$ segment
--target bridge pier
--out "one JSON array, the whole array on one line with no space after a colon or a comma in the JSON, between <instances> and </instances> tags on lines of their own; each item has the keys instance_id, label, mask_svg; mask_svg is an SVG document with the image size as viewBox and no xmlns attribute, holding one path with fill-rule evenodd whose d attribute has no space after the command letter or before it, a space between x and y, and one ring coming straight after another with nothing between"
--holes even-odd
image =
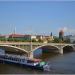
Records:
<instances>
[{"instance_id":1,"label":"bridge pier","mask_svg":"<svg viewBox=\"0 0 75 75\"><path fill-rule=\"evenodd\" d=\"M59 51L60 54L63 54L63 50L62 47Z\"/></svg>"},{"instance_id":2,"label":"bridge pier","mask_svg":"<svg viewBox=\"0 0 75 75\"><path fill-rule=\"evenodd\" d=\"M33 52L32 50L29 54L29 58L31 59L35 58L33 56Z\"/></svg>"},{"instance_id":3,"label":"bridge pier","mask_svg":"<svg viewBox=\"0 0 75 75\"><path fill-rule=\"evenodd\" d=\"M75 46L72 46L74 51L75 51Z\"/></svg>"},{"instance_id":4,"label":"bridge pier","mask_svg":"<svg viewBox=\"0 0 75 75\"><path fill-rule=\"evenodd\" d=\"M63 54L63 46L59 46L59 53L62 54Z\"/></svg>"}]
</instances>

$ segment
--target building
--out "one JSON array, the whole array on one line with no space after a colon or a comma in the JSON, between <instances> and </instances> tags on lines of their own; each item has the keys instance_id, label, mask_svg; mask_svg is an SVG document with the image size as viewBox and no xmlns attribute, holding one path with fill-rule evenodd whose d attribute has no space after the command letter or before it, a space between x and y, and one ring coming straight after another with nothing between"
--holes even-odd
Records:
<instances>
[{"instance_id":1,"label":"building","mask_svg":"<svg viewBox=\"0 0 75 75\"><path fill-rule=\"evenodd\" d=\"M75 43L75 35L70 37L70 41L71 43Z\"/></svg>"},{"instance_id":2,"label":"building","mask_svg":"<svg viewBox=\"0 0 75 75\"><path fill-rule=\"evenodd\" d=\"M13 33L15 34L12 34L4 36L1 35L0 37L3 38L7 39L9 41L30 41L31 40L35 42L37 41L40 42L45 42L46 43L50 41L54 40L53 37L54 36L42 35L35 35L23 34L19 34Z\"/></svg>"},{"instance_id":3,"label":"building","mask_svg":"<svg viewBox=\"0 0 75 75\"><path fill-rule=\"evenodd\" d=\"M54 40L53 36L43 35L36 35L36 39L37 39L45 43L47 43L53 40Z\"/></svg>"},{"instance_id":4,"label":"building","mask_svg":"<svg viewBox=\"0 0 75 75\"><path fill-rule=\"evenodd\" d=\"M23 40L30 41L32 39L36 39L36 36L35 35L31 35L19 34L11 34L10 33L9 38L11 38L19 40Z\"/></svg>"},{"instance_id":5,"label":"building","mask_svg":"<svg viewBox=\"0 0 75 75\"><path fill-rule=\"evenodd\" d=\"M43 40L43 35L36 35L36 38L42 40Z\"/></svg>"},{"instance_id":6,"label":"building","mask_svg":"<svg viewBox=\"0 0 75 75\"><path fill-rule=\"evenodd\" d=\"M0 33L0 38L5 38L6 36L5 35L1 35Z\"/></svg>"},{"instance_id":7,"label":"building","mask_svg":"<svg viewBox=\"0 0 75 75\"><path fill-rule=\"evenodd\" d=\"M18 34L10 34L9 37L10 38L22 39L24 39L24 36L26 35Z\"/></svg>"},{"instance_id":8,"label":"building","mask_svg":"<svg viewBox=\"0 0 75 75\"><path fill-rule=\"evenodd\" d=\"M62 40L63 40L64 36L64 32L65 31L61 30L59 32L59 39Z\"/></svg>"},{"instance_id":9,"label":"building","mask_svg":"<svg viewBox=\"0 0 75 75\"><path fill-rule=\"evenodd\" d=\"M31 39L36 39L36 35L31 35Z\"/></svg>"},{"instance_id":10,"label":"building","mask_svg":"<svg viewBox=\"0 0 75 75\"><path fill-rule=\"evenodd\" d=\"M36 39L36 35L26 35L23 37L27 40Z\"/></svg>"},{"instance_id":11,"label":"building","mask_svg":"<svg viewBox=\"0 0 75 75\"><path fill-rule=\"evenodd\" d=\"M50 35L51 36L53 36L52 31Z\"/></svg>"},{"instance_id":12,"label":"building","mask_svg":"<svg viewBox=\"0 0 75 75\"><path fill-rule=\"evenodd\" d=\"M70 43L75 43L75 35L68 35L63 38L66 40L70 40Z\"/></svg>"}]
</instances>

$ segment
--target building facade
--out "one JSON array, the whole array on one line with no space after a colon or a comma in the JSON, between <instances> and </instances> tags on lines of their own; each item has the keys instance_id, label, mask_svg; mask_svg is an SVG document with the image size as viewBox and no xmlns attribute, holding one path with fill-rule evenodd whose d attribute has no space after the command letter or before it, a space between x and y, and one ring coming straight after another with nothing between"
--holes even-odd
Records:
<instances>
[{"instance_id":1,"label":"building facade","mask_svg":"<svg viewBox=\"0 0 75 75\"><path fill-rule=\"evenodd\" d=\"M63 38L66 40L70 40L70 43L75 43L75 35L68 35Z\"/></svg>"},{"instance_id":2,"label":"building facade","mask_svg":"<svg viewBox=\"0 0 75 75\"><path fill-rule=\"evenodd\" d=\"M60 30L59 33L59 39L63 41L64 35L64 34L63 30Z\"/></svg>"}]
</instances>

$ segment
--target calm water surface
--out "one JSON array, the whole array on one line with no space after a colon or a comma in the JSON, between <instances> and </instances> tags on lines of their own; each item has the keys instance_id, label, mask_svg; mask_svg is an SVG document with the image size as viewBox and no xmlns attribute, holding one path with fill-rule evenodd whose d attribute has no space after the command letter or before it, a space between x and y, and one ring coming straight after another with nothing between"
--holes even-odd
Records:
<instances>
[{"instance_id":1,"label":"calm water surface","mask_svg":"<svg viewBox=\"0 0 75 75\"><path fill-rule=\"evenodd\" d=\"M51 71L49 72L38 70L32 70L31 68L23 67L22 65L18 66L20 65L8 64L1 64L0 62L0 74L3 74L1 73L6 74L10 74L8 73L15 74L46 74L44 73L53 74L75 74L75 52L69 52L71 53L67 53L63 55L55 54L49 54L51 53L44 54L39 58L42 58L45 62L46 60L49 64L50 62L51 67Z\"/></svg>"}]
</instances>

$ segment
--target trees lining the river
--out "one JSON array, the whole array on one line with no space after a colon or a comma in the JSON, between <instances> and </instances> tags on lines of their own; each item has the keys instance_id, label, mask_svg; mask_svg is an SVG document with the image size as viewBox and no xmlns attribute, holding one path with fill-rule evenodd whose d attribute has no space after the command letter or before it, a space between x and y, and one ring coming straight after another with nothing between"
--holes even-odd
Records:
<instances>
[{"instance_id":1,"label":"trees lining the river","mask_svg":"<svg viewBox=\"0 0 75 75\"><path fill-rule=\"evenodd\" d=\"M0 38L0 41L3 42L7 41L10 42L30 42L31 40L31 39L27 39L17 38ZM50 43L70 43L70 40L68 39L62 41L62 40L57 37L54 37L54 40L50 41L51 40L46 40L47 42ZM38 41L34 39L32 39L32 43L33 42L36 42L43 43L45 40L44 40L38 39Z\"/></svg>"}]
</instances>

